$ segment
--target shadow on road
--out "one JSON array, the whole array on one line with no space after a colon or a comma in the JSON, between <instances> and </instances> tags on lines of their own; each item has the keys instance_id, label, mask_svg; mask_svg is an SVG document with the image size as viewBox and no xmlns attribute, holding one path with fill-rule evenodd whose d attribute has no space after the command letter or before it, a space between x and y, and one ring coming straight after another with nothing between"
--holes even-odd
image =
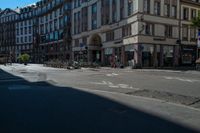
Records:
<instances>
[{"instance_id":1,"label":"shadow on road","mask_svg":"<svg viewBox=\"0 0 200 133\"><path fill-rule=\"evenodd\" d=\"M125 106L121 104L105 98L92 94L77 90L77 89L67 87L63 88L54 86L44 82L31 83L21 78L12 75L4 71L0 70L0 120L1 122L0 127L1 133L65 133L134 133L145 133L149 132L156 133L191 133L196 131L158 117L159 116L154 116L136 109Z\"/></svg>"}]
</instances>

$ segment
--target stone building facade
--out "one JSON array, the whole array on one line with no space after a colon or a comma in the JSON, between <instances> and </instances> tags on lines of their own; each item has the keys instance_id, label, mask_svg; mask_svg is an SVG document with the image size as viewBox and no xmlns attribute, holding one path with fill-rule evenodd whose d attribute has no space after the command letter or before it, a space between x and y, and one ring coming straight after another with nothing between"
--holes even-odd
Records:
<instances>
[{"instance_id":1,"label":"stone building facade","mask_svg":"<svg viewBox=\"0 0 200 133\"><path fill-rule=\"evenodd\" d=\"M179 25L183 23L181 16L182 12L183 2L179 0L100 0L87 0L83 1L75 0L72 3L73 7L72 14L72 32L73 60L80 60L90 62L98 61L105 65L110 65L111 59L113 58L125 65L128 65L130 60L134 59L137 65L141 67L168 67L177 66L182 63L183 56L181 51L183 42L182 39L182 26ZM194 9L200 10L198 7ZM192 64L192 62L188 62L188 64Z\"/></svg>"}]
</instances>

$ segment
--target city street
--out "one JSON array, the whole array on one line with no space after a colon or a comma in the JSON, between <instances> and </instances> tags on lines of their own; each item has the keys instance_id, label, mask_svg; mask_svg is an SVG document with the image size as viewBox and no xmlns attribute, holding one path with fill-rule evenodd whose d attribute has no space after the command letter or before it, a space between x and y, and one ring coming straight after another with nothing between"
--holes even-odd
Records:
<instances>
[{"instance_id":1,"label":"city street","mask_svg":"<svg viewBox=\"0 0 200 133\"><path fill-rule=\"evenodd\" d=\"M61 69L44 67L42 65L32 64L25 66L21 64L14 64L9 66L0 66L0 105L2 108L0 111L1 129L3 132L24 133L57 132L75 132L99 133L112 132L116 133L141 132L150 132L175 133L179 132L183 133L196 132L200 132L200 72L192 71L154 70L156 69L139 69L135 70L129 69L122 69L102 68L98 69L90 68L85 68L74 70Z\"/></svg>"}]
</instances>

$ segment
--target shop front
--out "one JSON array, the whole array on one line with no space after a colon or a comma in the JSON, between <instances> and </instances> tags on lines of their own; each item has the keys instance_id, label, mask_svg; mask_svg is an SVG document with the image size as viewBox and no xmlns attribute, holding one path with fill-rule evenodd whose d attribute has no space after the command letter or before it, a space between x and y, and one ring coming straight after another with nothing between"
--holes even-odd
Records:
<instances>
[{"instance_id":1,"label":"shop front","mask_svg":"<svg viewBox=\"0 0 200 133\"><path fill-rule=\"evenodd\" d=\"M154 61L154 51L155 53L154 49L154 45L148 44L144 45L142 47L142 67L153 67Z\"/></svg>"},{"instance_id":2,"label":"shop front","mask_svg":"<svg viewBox=\"0 0 200 133\"><path fill-rule=\"evenodd\" d=\"M135 55L134 56L136 49L135 51L135 46L133 45L129 45L125 46L125 63L124 61L125 65L126 66L130 65L131 60L133 60Z\"/></svg>"},{"instance_id":3,"label":"shop front","mask_svg":"<svg viewBox=\"0 0 200 133\"><path fill-rule=\"evenodd\" d=\"M194 65L196 60L196 56L197 54L196 51L197 53L196 48L198 47L194 46L182 46L182 65Z\"/></svg>"},{"instance_id":4,"label":"shop front","mask_svg":"<svg viewBox=\"0 0 200 133\"><path fill-rule=\"evenodd\" d=\"M111 64L111 59L113 55L113 48L105 48L104 51L104 65L106 66L110 66Z\"/></svg>"},{"instance_id":5,"label":"shop front","mask_svg":"<svg viewBox=\"0 0 200 133\"><path fill-rule=\"evenodd\" d=\"M143 44L142 47L142 67L173 67L175 62L175 47L172 45L159 45L147 44Z\"/></svg>"},{"instance_id":6,"label":"shop front","mask_svg":"<svg viewBox=\"0 0 200 133\"><path fill-rule=\"evenodd\" d=\"M174 51L174 46L166 45L164 46L163 47L163 66L166 67L173 67L174 63L174 59L175 59L174 55L176 55L174 53L175 49Z\"/></svg>"}]
</instances>

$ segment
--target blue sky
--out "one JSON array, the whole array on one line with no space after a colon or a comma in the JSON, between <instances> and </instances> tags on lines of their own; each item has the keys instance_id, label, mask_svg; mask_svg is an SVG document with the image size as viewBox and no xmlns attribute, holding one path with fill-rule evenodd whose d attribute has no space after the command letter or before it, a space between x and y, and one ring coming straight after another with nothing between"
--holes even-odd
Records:
<instances>
[{"instance_id":1,"label":"blue sky","mask_svg":"<svg viewBox=\"0 0 200 133\"><path fill-rule=\"evenodd\" d=\"M23 6L28 5L36 2L40 0L0 0L0 7L1 9L10 8L14 9L18 6L19 7L25 7Z\"/></svg>"}]
</instances>

